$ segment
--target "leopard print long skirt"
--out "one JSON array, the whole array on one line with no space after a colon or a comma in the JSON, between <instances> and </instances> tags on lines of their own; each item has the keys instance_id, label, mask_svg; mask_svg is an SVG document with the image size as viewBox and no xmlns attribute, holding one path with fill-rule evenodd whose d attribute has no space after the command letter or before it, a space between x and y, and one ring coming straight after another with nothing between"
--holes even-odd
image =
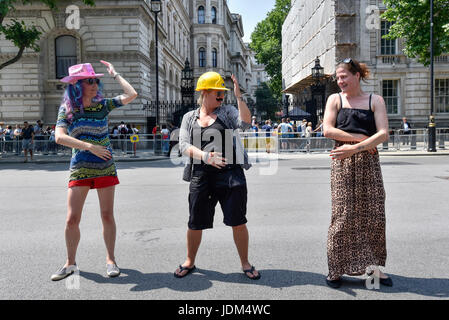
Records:
<instances>
[{"instance_id":1,"label":"leopard print long skirt","mask_svg":"<svg viewBox=\"0 0 449 320\"><path fill-rule=\"evenodd\" d=\"M332 217L328 233L327 252L328 256L329 278L334 280L345 274L350 275L362 275L366 272L366 268L374 265L379 266L385 266L386 259L385 202L385 193L378 154L372 155L365 151L354 155L343 160L332 160L331 171ZM338 141L335 146L342 145Z\"/></svg>"}]
</instances>

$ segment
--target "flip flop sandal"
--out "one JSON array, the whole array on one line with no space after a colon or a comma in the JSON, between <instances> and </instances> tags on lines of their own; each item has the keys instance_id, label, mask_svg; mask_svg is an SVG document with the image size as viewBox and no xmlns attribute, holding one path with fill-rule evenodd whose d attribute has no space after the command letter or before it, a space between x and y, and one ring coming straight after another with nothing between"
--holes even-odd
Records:
<instances>
[{"instance_id":1,"label":"flip flop sandal","mask_svg":"<svg viewBox=\"0 0 449 320\"><path fill-rule=\"evenodd\" d=\"M261 276L260 271L256 277L253 272L255 271L255 267L253 266L251 266L251 269L245 270L243 270L243 272L247 278L251 279L252 280L256 280L260 279ZM250 273L254 276L252 277L248 276L247 273Z\"/></svg>"},{"instance_id":2,"label":"flip flop sandal","mask_svg":"<svg viewBox=\"0 0 449 320\"><path fill-rule=\"evenodd\" d=\"M184 267L181 265L179 265L179 269L180 269L179 273L181 273L186 270L187 270L187 273L183 274L185 275L180 275L176 273L176 271L174 272L174 276L177 278L182 278L186 276L190 273L196 269L196 267L194 266L191 268Z\"/></svg>"}]
</instances>

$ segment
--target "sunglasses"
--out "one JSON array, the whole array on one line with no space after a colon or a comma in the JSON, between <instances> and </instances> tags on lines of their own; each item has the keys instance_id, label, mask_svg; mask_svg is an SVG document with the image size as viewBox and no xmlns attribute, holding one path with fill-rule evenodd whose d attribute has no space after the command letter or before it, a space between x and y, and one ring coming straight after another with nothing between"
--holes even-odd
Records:
<instances>
[{"instance_id":1,"label":"sunglasses","mask_svg":"<svg viewBox=\"0 0 449 320\"><path fill-rule=\"evenodd\" d=\"M100 79L96 78L91 78L87 79L84 79L83 82L89 85L93 85L95 83L98 85L100 83Z\"/></svg>"},{"instance_id":2,"label":"sunglasses","mask_svg":"<svg viewBox=\"0 0 449 320\"><path fill-rule=\"evenodd\" d=\"M225 95L225 91L217 91L217 98L224 97Z\"/></svg>"},{"instance_id":3,"label":"sunglasses","mask_svg":"<svg viewBox=\"0 0 449 320\"><path fill-rule=\"evenodd\" d=\"M353 58L347 58L343 60L342 63L349 64L357 71L359 71L359 69L352 59Z\"/></svg>"}]
</instances>

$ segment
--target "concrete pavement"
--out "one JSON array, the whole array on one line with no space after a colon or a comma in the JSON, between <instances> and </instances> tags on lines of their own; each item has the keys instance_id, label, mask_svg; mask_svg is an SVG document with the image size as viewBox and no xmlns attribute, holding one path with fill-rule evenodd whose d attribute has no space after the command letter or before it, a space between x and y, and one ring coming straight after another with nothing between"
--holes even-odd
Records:
<instances>
[{"instance_id":1,"label":"concrete pavement","mask_svg":"<svg viewBox=\"0 0 449 320\"><path fill-rule=\"evenodd\" d=\"M223 225L221 209L217 206L214 229L205 231L196 263L198 271L184 279L175 279L172 272L185 258L185 237L188 214L188 184L181 181L182 165L175 166L168 160L145 162L117 162L120 183L116 192L115 213L118 227L116 257L123 274L117 279L106 278L105 251L96 192L90 192L86 201L81 224L81 239L77 259L82 274L67 281L51 282L50 277L65 261L64 231L66 210L67 163L0 163L0 199L2 218L0 226L0 299L157 299L183 300L226 299L230 300L325 299L449 299L449 280L447 274L449 239L447 231L449 199L449 156L381 156L387 199L387 266L385 270L394 279L395 287L367 290L364 277L345 277L345 283L339 291L326 287L327 263L326 250L327 230L330 218L329 156L325 154L298 155L284 154L279 161L265 162L266 156L246 173L248 182L248 226L250 233L250 261L263 275L259 281L247 280L241 272L231 230ZM265 170L271 164L272 171Z\"/></svg>"}]
</instances>

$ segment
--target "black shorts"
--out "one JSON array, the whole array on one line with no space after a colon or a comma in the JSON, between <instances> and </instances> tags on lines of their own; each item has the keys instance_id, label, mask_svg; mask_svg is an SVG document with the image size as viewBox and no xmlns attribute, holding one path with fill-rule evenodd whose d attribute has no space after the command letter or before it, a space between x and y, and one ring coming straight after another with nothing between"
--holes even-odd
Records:
<instances>
[{"instance_id":1,"label":"black shorts","mask_svg":"<svg viewBox=\"0 0 449 320\"><path fill-rule=\"evenodd\" d=\"M230 169L224 169L218 172L210 172L202 170L194 170L191 178L189 197L189 211L190 213L188 225L189 229L194 230L200 230L213 228L213 223L216 205L219 201L224 215L223 221L226 226L238 226L246 223L247 192L246 179L243 170L239 165Z\"/></svg>"}]
</instances>

